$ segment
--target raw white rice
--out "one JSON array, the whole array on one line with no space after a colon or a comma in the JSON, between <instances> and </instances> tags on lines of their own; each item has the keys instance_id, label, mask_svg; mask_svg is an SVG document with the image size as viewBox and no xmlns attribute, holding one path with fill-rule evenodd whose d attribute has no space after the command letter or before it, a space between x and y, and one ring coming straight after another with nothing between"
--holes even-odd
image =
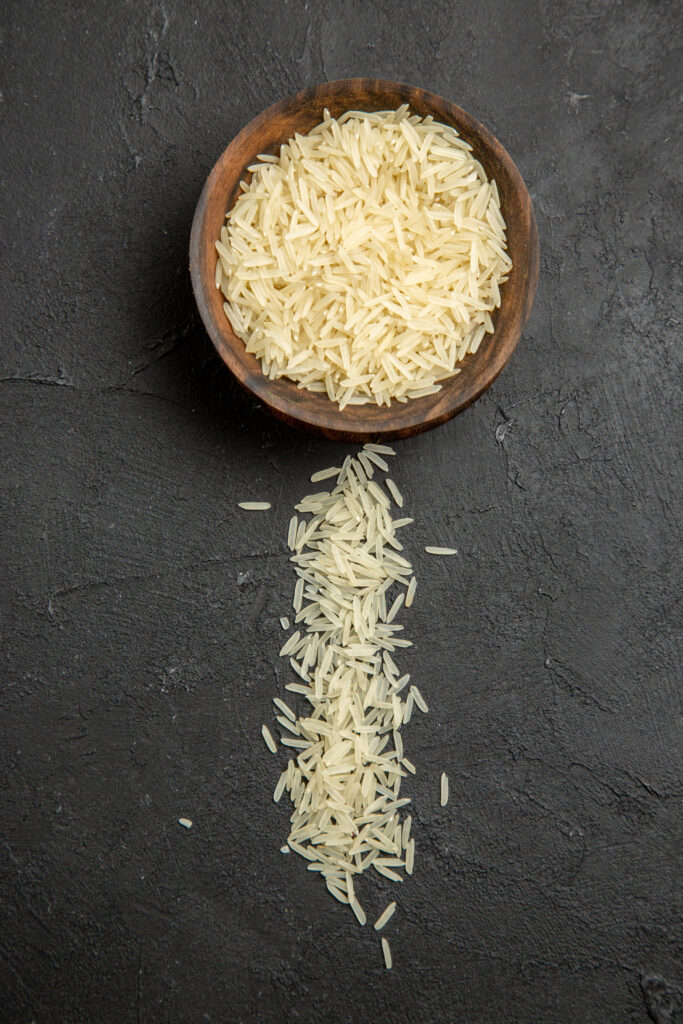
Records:
<instances>
[{"instance_id":1,"label":"raw white rice","mask_svg":"<svg viewBox=\"0 0 683 1024\"><path fill-rule=\"evenodd\" d=\"M385 481L388 489L392 495L396 504L400 507L403 507L403 498L399 490L393 480L387 477Z\"/></svg>"},{"instance_id":2,"label":"raw white rice","mask_svg":"<svg viewBox=\"0 0 683 1024\"><path fill-rule=\"evenodd\" d=\"M414 839L410 839L406 849L406 873L412 876L414 865L415 843Z\"/></svg>"},{"instance_id":3,"label":"raw white rice","mask_svg":"<svg viewBox=\"0 0 683 1024\"><path fill-rule=\"evenodd\" d=\"M428 707L422 695L417 686L411 686L411 691L413 695L414 701L420 710L424 713L428 713Z\"/></svg>"},{"instance_id":4,"label":"raw white rice","mask_svg":"<svg viewBox=\"0 0 683 1024\"><path fill-rule=\"evenodd\" d=\"M193 823L192 820L184 817L178 818L178 823L182 826L188 829L192 827Z\"/></svg>"},{"instance_id":5,"label":"raw white rice","mask_svg":"<svg viewBox=\"0 0 683 1024\"><path fill-rule=\"evenodd\" d=\"M273 794L273 799L275 803L278 803L284 791L285 786L287 779L287 773L286 771L281 774Z\"/></svg>"},{"instance_id":6,"label":"raw white rice","mask_svg":"<svg viewBox=\"0 0 683 1024\"><path fill-rule=\"evenodd\" d=\"M396 902L391 901L374 924L374 929L379 932L387 923L394 913L396 908Z\"/></svg>"},{"instance_id":7,"label":"raw white rice","mask_svg":"<svg viewBox=\"0 0 683 1024\"><path fill-rule=\"evenodd\" d=\"M381 863L382 862L378 859L372 863L376 871L385 877L397 882L402 882L403 880L400 875L389 867Z\"/></svg>"},{"instance_id":8,"label":"raw white rice","mask_svg":"<svg viewBox=\"0 0 683 1024\"><path fill-rule=\"evenodd\" d=\"M411 677L401 673L391 653L410 644L396 620L414 578L409 561L400 553L388 498L381 486L368 476L383 472L384 457L394 454L388 446L364 447L365 459L347 457L336 473L330 490L309 495L296 505L301 518L293 517L289 527L291 558L298 576L293 603L298 627L285 642L280 651L301 679L284 687L305 700L305 708L296 713L279 697L272 698L282 732L280 743L294 752L273 793L276 803L286 790L294 803L288 847L307 859L309 870L321 874L332 896L349 905L361 924L366 919L355 894L354 879L369 867L391 881L401 882L407 859L400 810L411 801L400 796L401 781L407 774L400 728L415 697L411 687L404 702L401 694Z\"/></svg>"},{"instance_id":9,"label":"raw white rice","mask_svg":"<svg viewBox=\"0 0 683 1024\"><path fill-rule=\"evenodd\" d=\"M364 465L369 464L373 464L385 472L387 472L389 468L385 460L377 453L370 449L364 449L359 456Z\"/></svg>"},{"instance_id":10,"label":"raw white rice","mask_svg":"<svg viewBox=\"0 0 683 1024\"><path fill-rule=\"evenodd\" d=\"M391 607L386 619L387 622L392 622L396 616L401 607L403 603L405 598L405 594L401 593L397 597Z\"/></svg>"},{"instance_id":11,"label":"raw white rice","mask_svg":"<svg viewBox=\"0 0 683 1024\"><path fill-rule=\"evenodd\" d=\"M272 753L276 753L277 749L276 744L268 727L264 724L262 727L262 735L265 742L269 749Z\"/></svg>"},{"instance_id":12,"label":"raw white rice","mask_svg":"<svg viewBox=\"0 0 683 1024\"><path fill-rule=\"evenodd\" d=\"M289 718L292 722L296 722L296 715L288 705L284 701L277 697L273 697L273 702L280 711Z\"/></svg>"},{"instance_id":13,"label":"raw white rice","mask_svg":"<svg viewBox=\"0 0 683 1024\"><path fill-rule=\"evenodd\" d=\"M417 581L415 577L413 577L410 582L406 595L405 604L406 607L411 607L415 594L417 585Z\"/></svg>"},{"instance_id":14,"label":"raw white rice","mask_svg":"<svg viewBox=\"0 0 683 1024\"><path fill-rule=\"evenodd\" d=\"M440 800L441 806L445 806L448 802L449 796L449 780L447 774L442 772L440 787Z\"/></svg>"},{"instance_id":15,"label":"raw white rice","mask_svg":"<svg viewBox=\"0 0 683 1024\"><path fill-rule=\"evenodd\" d=\"M384 483L395 502L398 488L384 477L385 458L394 454L388 446L368 445L355 457L346 457L341 467L313 474L313 483L330 479L329 489L303 497L288 527L288 547L297 578L294 596L295 628L280 650L297 676L284 686L298 701L296 710L278 696L272 697L282 746L292 752L287 767L278 777L272 797L276 804L286 792L293 804L287 849L306 859L308 870L321 877L333 898L350 908L361 926L367 920L356 891L359 877L370 868L387 881L399 883L414 870L415 843L411 835L412 818L401 813L411 800L401 796L402 780L417 770L405 755L401 727L409 722L414 704L426 712L428 707L421 693L397 664L401 648L412 646L398 621L402 608L413 602L417 580L395 534L412 519L393 519ZM390 902L373 926L379 932L395 912L395 901ZM276 742L265 725L262 734L270 750L276 752ZM388 968L392 965L388 943L383 949Z\"/></svg>"},{"instance_id":16,"label":"raw white rice","mask_svg":"<svg viewBox=\"0 0 683 1024\"><path fill-rule=\"evenodd\" d=\"M458 553L456 549L449 548L445 547L441 547L425 546L425 552L436 555L442 555L440 556L450 555L454 555Z\"/></svg>"},{"instance_id":17,"label":"raw white rice","mask_svg":"<svg viewBox=\"0 0 683 1024\"><path fill-rule=\"evenodd\" d=\"M264 511L271 508L271 504L267 502L252 502L246 501L238 503L238 507L244 510L253 511Z\"/></svg>"},{"instance_id":18,"label":"raw white rice","mask_svg":"<svg viewBox=\"0 0 683 1024\"><path fill-rule=\"evenodd\" d=\"M284 616L280 618L280 622L281 626L284 630L288 629L290 624L289 619L285 616Z\"/></svg>"},{"instance_id":19,"label":"raw white rice","mask_svg":"<svg viewBox=\"0 0 683 1024\"><path fill-rule=\"evenodd\" d=\"M392 957L390 947L388 942L386 938L382 937L381 941L385 964L386 967L389 971L392 967Z\"/></svg>"},{"instance_id":20,"label":"raw white rice","mask_svg":"<svg viewBox=\"0 0 683 1024\"><path fill-rule=\"evenodd\" d=\"M309 390L325 394L340 405L374 403L381 405L434 393L494 328L491 315L500 304L500 289L511 269L497 187L453 127L411 114L406 104L397 111L371 112L349 111L336 120L326 110L324 120L304 136L297 134L274 155L264 154L248 170L252 176L239 195L215 244L218 255L215 281L225 297L224 310L234 330L271 379L286 376Z\"/></svg>"},{"instance_id":21,"label":"raw white rice","mask_svg":"<svg viewBox=\"0 0 683 1024\"><path fill-rule=\"evenodd\" d=\"M340 467L333 467L314 473L310 478L311 482L318 482L338 475L340 471Z\"/></svg>"},{"instance_id":22,"label":"raw white rice","mask_svg":"<svg viewBox=\"0 0 683 1024\"><path fill-rule=\"evenodd\" d=\"M371 451L380 454L392 456L396 455L395 450L389 446L376 443L366 443L364 446L364 450L369 452Z\"/></svg>"},{"instance_id":23,"label":"raw white rice","mask_svg":"<svg viewBox=\"0 0 683 1024\"><path fill-rule=\"evenodd\" d=\"M350 905L360 925L363 926L365 925L367 919L365 913L355 897L350 900Z\"/></svg>"},{"instance_id":24,"label":"raw white rice","mask_svg":"<svg viewBox=\"0 0 683 1024\"><path fill-rule=\"evenodd\" d=\"M345 893L337 886L333 885L329 880L326 884L329 892L341 903L345 904L349 904L349 900Z\"/></svg>"}]
</instances>

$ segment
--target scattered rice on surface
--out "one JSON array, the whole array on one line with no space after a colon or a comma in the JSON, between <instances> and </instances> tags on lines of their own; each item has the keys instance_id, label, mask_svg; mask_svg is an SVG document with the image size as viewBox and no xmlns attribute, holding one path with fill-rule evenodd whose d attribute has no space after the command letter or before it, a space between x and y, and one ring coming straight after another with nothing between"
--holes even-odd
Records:
<instances>
[{"instance_id":1,"label":"scattered rice on surface","mask_svg":"<svg viewBox=\"0 0 683 1024\"><path fill-rule=\"evenodd\" d=\"M415 581L409 561L400 553L389 501L380 483L365 472L382 473L378 460L394 454L388 446L367 445L357 457L347 457L330 480L330 489L309 495L298 503L287 534L296 575L294 629L279 653L290 661L296 679L285 686L302 704L295 711L278 696L273 699L281 731L279 744L294 751L272 794L277 802L285 791L293 804L288 847L308 861L308 868L321 876L333 898L349 906L362 925L366 919L353 883L368 868L394 883L403 881L402 869L408 869L410 818L401 819L401 810L411 802L400 794L401 782L415 768L405 759L400 729L406 718L406 709L417 699L408 674L401 674L395 660L396 652L410 645L397 619L410 589L415 593ZM391 903L379 920L386 923L396 906ZM264 725L263 734L270 750L269 733Z\"/></svg>"},{"instance_id":2,"label":"scattered rice on surface","mask_svg":"<svg viewBox=\"0 0 683 1024\"><path fill-rule=\"evenodd\" d=\"M288 840L280 852L295 852L306 860L308 870L320 876L333 899L349 907L362 927L368 920L355 892L359 878L368 869L397 884L414 872L415 842L411 835L412 816L401 816L411 799L400 796L402 780L417 770L405 755L401 727L409 722L414 708L427 713L427 703L408 673L402 673L395 659L402 648L411 646L397 620L402 609L412 604L418 584L396 535L412 519L392 519L390 501L378 476L394 451L387 446L367 444L355 457L348 456L340 467L312 474L313 483L330 480L329 489L317 491L300 500L288 527L288 546L296 574L293 629L279 652L288 661L295 676L284 686L294 697L291 706L279 696L272 698L282 746L292 753L272 792L276 804L286 792L293 806ZM374 930L381 931L396 911L396 901L390 901L375 922ZM277 743L265 724L261 733L270 751L277 752ZM441 773L440 805L448 803L448 776ZM386 477L382 484L400 507L398 487ZM387 970L392 968L391 949L383 937L382 948ZM425 548L429 553L456 553L452 548ZM291 620L281 617L283 629Z\"/></svg>"}]
</instances>

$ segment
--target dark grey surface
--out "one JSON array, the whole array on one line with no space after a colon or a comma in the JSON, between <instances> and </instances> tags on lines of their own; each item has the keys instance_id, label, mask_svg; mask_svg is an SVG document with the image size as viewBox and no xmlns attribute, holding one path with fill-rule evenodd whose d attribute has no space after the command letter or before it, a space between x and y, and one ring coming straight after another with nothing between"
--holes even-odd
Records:
<instances>
[{"instance_id":1,"label":"dark grey surface","mask_svg":"<svg viewBox=\"0 0 683 1024\"><path fill-rule=\"evenodd\" d=\"M680 191L678 4L653 2L277 3L13 3L2 5L0 60L2 307L2 598L0 924L0 1017L6 1022L242 1022L466 1024L667 1024L680 1019L680 934L676 924L678 741L677 353L680 311L674 305ZM400 445L395 474L415 521L406 544L421 578L416 605L403 619L416 647L404 658L432 707L405 730L406 752L415 762L416 873L398 892L400 911L387 929L397 969L384 972L377 936L328 898L297 857L280 855L287 815L269 799L277 768L258 735L273 693L287 680L276 655L293 582L284 547L288 518L312 471L340 458L340 448L282 428L237 391L199 325L189 290L186 251L193 208L206 175L224 145L257 111L306 83L364 73L400 79L444 93L492 127L517 161L534 199L543 249L540 290L532 320L505 375L472 409L438 431ZM377 913L396 886L363 886L369 914ZM245 498L272 499L274 511L257 519L235 508ZM421 552L427 542L458 546L459 558L441 563ZM451 804L437 807L440 770L451 775Z\"/></svg>"}]
</instances>

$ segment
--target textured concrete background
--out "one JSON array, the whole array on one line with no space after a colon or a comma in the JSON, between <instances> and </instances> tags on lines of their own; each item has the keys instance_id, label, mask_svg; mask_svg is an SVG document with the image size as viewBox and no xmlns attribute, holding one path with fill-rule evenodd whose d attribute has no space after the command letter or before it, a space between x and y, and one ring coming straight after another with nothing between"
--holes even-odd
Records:
<instances>
[{"instance_id":1,"label":"textured concrete background","mask_svg":"<svg viewBox=\"0 0 683 1024\"><path fill-rule=\"evenodd\" d=\"M2 4L0 55L1 194L2 676L0 683L0 1017L11 1024L243 1022L466 1024L669 1024L682 1018L676 902L678 816L677 509L677 227L681 214L679 123L680 6L651 0L389 2L6 2ZM287 813L269 799L277 768L258 735L273 693L287 681L276 656L293 581L284 546L288 517L311 472L339 459L339 448L283 428L242 396L214 354L193 308L186 266L191 215L205 176L225 144L258 110L309 82L366 73L399 79L439 91L468 109L501 137L527 180L539 220L543 265L535 312L512 363L487 395L459 419L400 446L395 474L415 522L406 545L421 578L416 605L403 618L416 646L403 658L432 707L405 730L406 753L415 763L416 874L403 885L389 934L397 969L385 973L377 938L332 901L294 856L281 856ZM275 509L258 520L235 508L245 498L270 499ZM362 890L371 915L396 888L367 883ZM454 543L461 555L445 564L421 552L430 543ZM440 770L450 773L452 799L445 813L437 806Z\"/></svg>"}]
</instances>

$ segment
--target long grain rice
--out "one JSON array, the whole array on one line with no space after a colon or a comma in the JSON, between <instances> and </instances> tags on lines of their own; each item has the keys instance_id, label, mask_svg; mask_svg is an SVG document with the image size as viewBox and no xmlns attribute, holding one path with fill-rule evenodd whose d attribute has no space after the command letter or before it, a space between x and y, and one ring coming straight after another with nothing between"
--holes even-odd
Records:
<instances>
[{"instance_id":1,"label":"long grain rice","mask_svg":"<svg viewBox=\"0 0 683 1024\"><path fill-rule=\"evenodd\" d=\"M273 799L275 803L278 803L281 797L284 790L287 779L287 773L286 771L281 774L273 794Z\"/></svg>"},{"instance_id":2,"label":"long grain rice","mask_svg":"<svg viewBox=\"0 0 683 1024\"><path fill-rule=\"evenodd\" d=\"M268 727L264 724L262 727L262 735L265 742L269 749L273 753L277 753L277 747L275 741L272 736Z\"/></svg>"},{"instance_id":3,"label":"long grain rice","mask_svg":"<svg viewBox=\"0 0 683 1024\"><path fill-rule=\"evenodd\" d=\"M408 875L412 875L414 867L415 843L414 839L410 839L406 851L406 859L405 863L406 867L406 872Z\"/></svg>"},{"instance_id":4,"label":"long grain rice","mask_svg":"<svg viewBox=\"0 0 683 1024\"><path fill-rule=\"evenodd\" d=\"M349 906L361 925L367 920L356 894L357 877L371 867L386 880L399 883L414 869L414 840L410 837L411 817L400 818L410 799L400 795L401 780L416 769L405 756L400 727L410 719L413 704L427 711L425 699L396 663L397 651L410 645L396 619L415 594L416 583L409 560L400 553L395 530L412 520L393 520L385 491L375 478L393 450L381 445L366 446L359 457L345 459L341 467L313 475L319 480L330 479L330 489L307 496L296 505L300 516L291 518L287 537L297 578L293 603L297 629L286 639L281 651L301 680L285 683L285 689L302 699L304 707L296 711L278 696L273 698L282 746L291 750L293 757L278 779L272 796L276 804L287 791L293 806L287 849L305 857L309 871L321 875L331 896ZM391 902L374 926L380 931L395 910ZM262 731L267 747L276 752L276 742L265 725Z\"/></svg>"},{"instance_id":5,"label":"long grain rice","mask_svg":"<svg viewBox=\"0 0 683 1024\"><path fill-rule=\"evenodd\" d=\"M217 241L216 286L222 290L226 317L269 378L289 377L302 387L326 395L340 406L370 403L385 405L436 392L495 327L491 314L501 305L500 289L512 269L497 189L454 128L411 114L406 104L397 111L345 113L337 120L328 115L305 136L297 134L274 155L263 154L248 170L252 177L241 189ZM372 453L382 456L384 445L366 446L366 463Z\"/></svg>"},{"instance_id":6,"label":"long grain rice","mask_svg":"<svg viewBox=\"0 0 683 1024\"><path fill-rule=\"evenodd\" d=\"M325 480L338 475L340 471L340 467L330 467L330 468L314 473L310 478L311 482L317 482Z\"/></svg>"},{"instance_id":7,"label":"long grain rice","mask_svg":"<svg viewBox=\"0 0 683 1024\"><path fill-rule=\"evenodd\" d=\"M387 923L394 913L396 908L396 902L391 901L374 924L374 929L379 932Z\"/></svg>"},{"instance_id":8,"label":"long grain rice","mask_svg":"<svg viewBox=\"0 0 683 1024\"><path fill-rule=\"evenodd\" d=\"M355 897L350 901L351 910L352 909L360 925L363 926L365 925L367 919L365 913Z\"/></svg>"},{"instance_id":9,"label":"long grain rice","mask_svg":"<svg viewBox=\"0 0 683 1024\"><path fill-rule=\"evenodd\" d=\"M403 507L403 498L398 488L392 479L387 477L385 481L388 489L392 495L396 504L400 507Z\"/></svg>"},{"instance_id":10,"label":"long grain rice","mask_svg":"<svg viewBox=\"0 0 683 1024\"><path fill-rule=\"evenodd\" d=\"M411 691L413 695L414 701L420 710L424 713L428 713L428 707L422 695L417 686L411 686Z\"/></svg>"},{"instance_id":11,"label":"long grain rice","mask_svg":"<svg viewBox=\"0 0 683 1024\"><path fill-rule=\"evenodd\" d=\"M415 595L417 585L417 581L415 577L413 577L410 582L406 595L405 604L406 608L411 606Z\"/></svg>"}]
</instances>

